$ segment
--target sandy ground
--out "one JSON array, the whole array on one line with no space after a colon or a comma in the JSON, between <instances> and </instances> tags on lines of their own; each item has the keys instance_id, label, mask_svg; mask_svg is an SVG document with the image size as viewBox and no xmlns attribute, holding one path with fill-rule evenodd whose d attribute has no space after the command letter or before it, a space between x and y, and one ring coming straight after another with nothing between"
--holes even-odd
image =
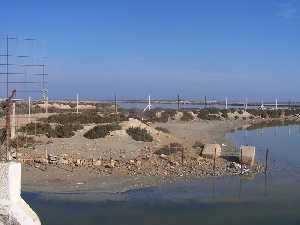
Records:
<instances>
[{"instance_id":1,"label":"sandy ground","mask_svg":"<svg viewBox=\"0 0 300 225\"><path fill-rule=\"evenodd\" d=\"M173 121L166 123L157 123L152 125L153 128L157 126L164 127L170 130L171 135L163 135L157 132L158 140L153 143L136 142L124 135L113 135L107 138L95 141L89 144L85 138L81 137L80 133L76 134L72 139L56 139L51 143L46 145L48 153L58 154L62 152L57 146L63 147L65 154L76 154L97 157L108 157L107 153L115 157L120 157L120 154L125 154L125 157L129 158L135 155L146 146L149 147L161 146L174 141L181 143L186 147L192 151L191 146L197 141L204 143L217 143L227 145L223 149L223 154L232 153L233 145L230 141L226 139L225 134L234 129L241 127L248 122L240 120L228 121L197 121L187 122ZM144 177L123 175L121 171L114 171L112 175L104 176L94 172L92 168L79 168L77 167L73 170L67 167L47 166L47 168L41 167L37 168L27 165L23 165L22 186L22 191L47 192L62 192L85 191L112 192L122 192L131 189L149 186L157 185L163 182L170 182L162 177L154 176ZM33 150L42 153L45 151L45 146ZM122 153L119 152L122 148Z\"/></svg>"}]
</instances>

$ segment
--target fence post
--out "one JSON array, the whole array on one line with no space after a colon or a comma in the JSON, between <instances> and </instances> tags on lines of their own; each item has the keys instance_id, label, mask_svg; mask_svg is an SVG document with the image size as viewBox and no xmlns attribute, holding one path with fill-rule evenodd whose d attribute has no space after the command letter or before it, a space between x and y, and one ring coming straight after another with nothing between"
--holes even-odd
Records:
<instances>
[{"instance_id":1,"label":"fence post","mask_svg":"<svg viewBox=\"0 0 300 225\"><path fill-rule=\"evenodd\" d=\"M216 164L215 166L216 162L216 147L214 153L213 166L213 170L215 176L215 168Z\"/></svg>"},{"instance_id":2,"label":"fence post","mask_svg":"<svg viewBox=\"0 0 300 225\"><path fill-rule=\"evenodd\" d=\"M267 147L266 152L265 165L265 173L267 173L268 165L268 160L269 150Z\"/></svg>"},{"instance_id":3,"label":"fence post","mask_svg":"<svg viewBox=\"0 0 300 225\"><path fill-rule=\"evenodd\" d=\"M244 173L243 172L243 156L242 149L240 149L240 158L241 156L240 160L241 168L240 174Z\"/></svg>"},{"instance_id":4,"label":"fence post","mask_svg":"<svg viewBox=\"0 0 300 225\"><path fill-rule=\"evenodd\" d=\"M182 149L181 154L182 152L181 156L182 166L184 163L184 148L182 146Z\"/></svg>"}]
</instances>

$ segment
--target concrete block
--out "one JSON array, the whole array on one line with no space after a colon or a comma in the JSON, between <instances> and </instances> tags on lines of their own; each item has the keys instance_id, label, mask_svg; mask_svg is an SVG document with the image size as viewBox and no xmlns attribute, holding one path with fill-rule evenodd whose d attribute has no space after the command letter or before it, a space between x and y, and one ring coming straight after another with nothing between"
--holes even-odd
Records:
<instances>
[{"instance_id":1,"label":"concrete block","mask_svg":"<svg viewBox=\"0 0 300 225\"><path fill-rule=\"evenodd\" d=\"M20 199L21 189L21 164L16 162L9 162L5 163L0 163L0 203L9 202L15 202L19 200Z\"/></svg>"},{"instance_id":2,"label":"concrete block","mask_svg":"<svg viewBox=\"0 0 300 225\"><path fill-rule=\"evenodd\" d=\"M255 153L256 149L255 146L241 146L240 149L240 162L244 164L246 164L252 166L254 164L255 160Z\"/></svg>"},{"instance_id":3,"label":"concrete block","mask_svg":"<svg viewBox=\"0 0 300 225\"><path fill-rule=\"evenodd\" d=\"M203 149L202 152L202 156L208 158L212 158L216 157L217 158L221 156L221 146L218 144L205 144Z\"/></svg>"},{"instance_id":4,"label":"concrete block","mask_svg":"<svg viewBox=\"0 0 300 225\"><path fill-rule=\"evenodd\" d=\"M8 219L10 223L3 223L5 224L9 224L32 225L40 225L41 223L38 217L35 213L25 201L21 197L21 163L10 161L12 162L6 162L0 163L0 225L1 225L1 219ZM12 220L15 223L11 223Z\"/></svg>"}]
</instances>

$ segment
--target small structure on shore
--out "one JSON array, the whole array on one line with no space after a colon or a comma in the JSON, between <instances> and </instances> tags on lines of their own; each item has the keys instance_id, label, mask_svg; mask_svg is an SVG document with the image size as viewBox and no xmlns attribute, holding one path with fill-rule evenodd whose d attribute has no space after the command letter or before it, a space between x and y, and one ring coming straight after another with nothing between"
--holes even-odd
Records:
<instances>
[{"instance_id":1,"label":"small structure on shore","mask_svg":"<svg viewBox=\"0 0 300 225\"><path fill-rule=\"evenodd\" d=\"M202 152L202 156L208 158L217 158L221 156L221 146L218 144L205 144L203 149Z\"/></svg>"},{"instance_id":2,"label":"small structure on shore","mask_svg":"<svg viewBox=\"0 0 300 225\"><path fill-rule=\"evenodd\" d=\"M1 162L0 165L0 224L9 224L32 225L40 225L41 223L38 216L36 214L30 207L21 197L21 163L12 161L7 162Z\"/></svg>"},{"instance_id":3,"label":"small structure on shore","mask_svg":"<svg viewBox=\"0 0 300 225\"><path fill-rule=\"evenodd\" d=\"M243 164L247 164L251 166L253 166L255 161L255 153L256 149L255 146L241 146L240 149L240 162Z\"/></svg>"}]
</instances>

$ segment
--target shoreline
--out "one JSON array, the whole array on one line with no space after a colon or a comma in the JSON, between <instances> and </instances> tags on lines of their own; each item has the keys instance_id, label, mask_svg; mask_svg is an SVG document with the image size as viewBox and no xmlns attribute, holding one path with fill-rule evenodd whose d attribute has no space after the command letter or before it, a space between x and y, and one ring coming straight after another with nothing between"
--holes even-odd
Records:
<instances>
[{"instance_id":1,"label":"shoreline","mask_svg":"<svg viewBox=\"0 0 300 225\"><path fill-rule=\"evenodd\" d=\"M49 165L47 169L43 172L41 168L34 168L27 165L23 165L22 187L22 191L29 192L67 193L84 192L118 193L126 192L126 191L148 187L157 186L168 183L175 183L181 180L186 179L190 180L196 178L201 178L212 177L210 176L184 177L164 176L141 176L119 175L114 175L102 176L93 172L93 169L83 168L75 168L72 172L65 169ZM226 136L227 133L245 126L249 126L250 125L249 121L237 120L227 120L225 121L203 121L179 122L157 123L153 124L156 126L161 126L169 129L175 136L180 138L187 143L190 148L197 139L203 143L217 143L226 145L223 150L223 155L231 154L234 149L234 144ZM231 174L225 175L219 177L230 176Z\"/></svg>"}]
</instances>

